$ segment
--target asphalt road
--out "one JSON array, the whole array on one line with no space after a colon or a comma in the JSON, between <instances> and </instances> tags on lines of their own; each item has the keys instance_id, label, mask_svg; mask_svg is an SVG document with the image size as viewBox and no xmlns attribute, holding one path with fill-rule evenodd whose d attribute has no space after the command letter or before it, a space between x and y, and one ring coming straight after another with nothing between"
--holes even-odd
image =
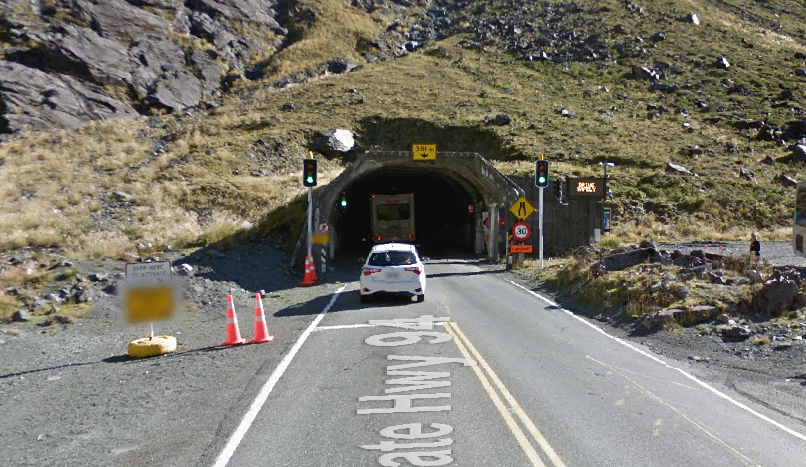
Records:
<instances>
[{"instance_id":1,"label":"asphalt road","mask_svg":"<svg viewBox=\"0 0 806 467\"><path fill-rule=\"evenodd\" d=\"M806 425L761 407L719 385L707 371L684 362L662 361L638 345L622 342L501 276L465 262L441 260L429 263L427 299L423 304L397 300L362 305L353 282L331 300L328 314L311 316L312 323L266 381L225 446L223 442L215 461L217 467L267 465L291 467L405 465L604 467L609 466L725 466L801 467L806 461ZM426 331L367 325L372 320L412 319L426 315L451 319ZM378 338L380 334L430 332L418 342L404 341L408 334ZM417 376L416 372L433 372L418 382L398 380ZM395 346L379 345L399 340Z\"/></svg>"}]
</instances>

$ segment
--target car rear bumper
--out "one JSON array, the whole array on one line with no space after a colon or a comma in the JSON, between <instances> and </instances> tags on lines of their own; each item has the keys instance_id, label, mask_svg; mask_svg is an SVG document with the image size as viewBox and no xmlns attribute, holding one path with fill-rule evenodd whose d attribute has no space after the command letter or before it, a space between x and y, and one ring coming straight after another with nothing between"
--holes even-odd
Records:
<instances>
[{"instance_id":1,"label":"car rear bumper","mask_svg":"<svg viewBox=\"0 0 806 467\"><path fill-rule=\"evenodd\" d=\"M391 283L362 281L360 291L361 295L384 294L413 295L420 295L424 293L424 288L419 281L414 281L407 283Z\"/></svg>"}]
</instances>

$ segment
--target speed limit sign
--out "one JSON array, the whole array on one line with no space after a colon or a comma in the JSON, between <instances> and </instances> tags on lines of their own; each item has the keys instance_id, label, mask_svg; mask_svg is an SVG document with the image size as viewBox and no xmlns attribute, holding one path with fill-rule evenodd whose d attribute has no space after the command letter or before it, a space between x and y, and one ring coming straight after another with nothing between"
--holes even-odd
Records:
<instances>
[{"instance_id":1,"label":"speed limit sign","mask_svg":"<svg viewBox=\"0 0 806 467\"><path fill-rule=\"evenodd\" d=\"M523 221L521 221L514 224L512 228L512 233L513 237L516 241L523 242L529 239L532 233L532 230L529 224Z\"/></svg>"}]
</instances>

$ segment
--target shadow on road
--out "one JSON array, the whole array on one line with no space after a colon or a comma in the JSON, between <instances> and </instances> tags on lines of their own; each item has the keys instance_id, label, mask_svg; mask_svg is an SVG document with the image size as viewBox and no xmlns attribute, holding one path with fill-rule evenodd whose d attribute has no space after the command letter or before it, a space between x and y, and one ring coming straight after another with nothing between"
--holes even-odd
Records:
<instances>
[{"instance_id":1,"label":"shadow on road","mask_svg":"<svg viewBox=\"0 0 806 467\"><path fill-rule=\"evenodd\" d=\"M0 380L15 377L46 371L86 366L98 365L103 363L110 364L153 363L155 358L162 359L167 359L179 357L197 353L217 351L226 349L229 347L218 345L220 346L211 346L202 348L179 351L157 357L145 358L132 358L125 354L108 357L98 361L71 363L5 374L0 376Z\"/></svg>"},{"instance_id":2,"label":"shadow on road","mask_svg":"<svg viewBox=\"0 0 806 467\"><path fill-rule=\"evenodd\" d=\"M467 272L443 273L427 274L427 278L437 278L459 276L473 276L480 275L501 274L507 271L501 270L494 270L492 271L485 271Z\"/></svg>"},{"instance_id":3,"label":"shadow on road","mask_svg":"<svg viewBox=\"0 0 806 467\"><path fill-rule=\"evenodd\" d=\"M415 304L414 298L397 295L383 295L371 297L369 302L361 302L359 290L355 290L342 294L334 307L328 311L328 314L340 313L382 307L397 307L409 304ZM304 303L293 305L277 311L273 316L277 318L296 316L315 315L320 313L328 304L332 298L332 295L328 295L319 297Z\"/></svg>"}]
</instances>

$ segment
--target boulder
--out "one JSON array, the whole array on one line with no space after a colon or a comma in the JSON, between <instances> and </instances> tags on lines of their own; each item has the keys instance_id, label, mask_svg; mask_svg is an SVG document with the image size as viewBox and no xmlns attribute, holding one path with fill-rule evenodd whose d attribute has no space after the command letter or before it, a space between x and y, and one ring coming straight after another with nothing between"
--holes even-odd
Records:
<instances>
[{"instance_id":1,"label":"boulder","mask_svg":"<svg viewBox=\"0 0 806 467\"><path fill-rule=\"evenodd\" d=\"M790 310L799 293L799 287L795 280L780 277L766 281L761 290L752 301L753 309L759 312L767 314L774 314Z\"/></svg>"},{"instance_id":2,"label":"boulder","mask_svg":"<svg viewBox=\"0 0 806 467\"><path fill-rule=\"evenodd\" d=\"M749 181L756 182L755 176L754 172L750 169L745 167L740 167L740 171L739 176Z\"/></svg>"},{"instance_id":3,"label":"boulder","mask_svg":"<svg viewBox=\"0 0 806 467\"><path fill-rule=\"evenodd\" d=\"M684 19L684 21L691 23L698 26L701 24L699 16L695 13L689 13Z\"/></svg>"},{"instance_id":4,"label":"boulder","mask_svg":"<svg viewBox=\"0 0 806 467\"><path fill-rule=\"evenodd\" d=\"M132 195L126 192L120 191L116 191L112 193L112 195L116 201L126 203L131 203L135 201L135 197Z\"/></svg>"},{"instance_id":5,"label":"boulder","mask_svg":"<svg viewBox=\"0 0 806 467\"><path fill-rule=\"evenodd\" d=\"M511 117L509 115L505 114L499 114L495 116L495 117L492 121L493 124L497 126L504 126L509 125L512 121Z\"/></svg>"},{"instance_id":6,"label":"boulder","mask_svg":"<svg viewBox=\"0 0 806 467\"><path fill-rule=\"evenodd\" d=\"M98 273L93 273L88 276L88 279L92 282L108 282L109 280L109 276L108 274Z\"/></svg>"},{"instance_id":7,"label":"boulder","mask_svg":"<svg viewBox=\"0 0 806 467\"><path fill-rule=\"evenodd\" d=\"M31 317L29 311L22 309L21 309L17 311L12 315L12 320L16 322L25 322L30 321Z\"/></svg>"},{"instance_id":8,"label":"boulder","mask_svg":"<svg viewBox=\"0 0 806 467\"><path fill-rule=\"evenodd\" d=\"M798 182L799 181L785 174L780 174L774 178L774 181L788 187L792 187L797 186Z\"/></svg>"},{"instance_id":9,"label":"boulder","mask_svg":"<svg viewBox=\"0 0 806 467\"><path fill-rule=\"evenodd\" d=\"M664 309L652 315L648 315L643 319L642 324L649 329L657 329L666 324L677 322L677 316L686 312L681 309Z\"/></svg>"},{"instance_id":10,"label":"boulder","mask_svg":"<svg viewBox=\"0 0 806 467\"><path fill-rule=\"evenodd\" d=\"M604 257L599 265L606 271L610 272L623 270L636 265L644 263L648 261L659 261L660 255L656 249L652 248L641 248L629 251Z\"/></svg>"},{"instance_id":11,"label":"boulder","mask_svg":"<svg viewBox=\"0 0 806 467\"><path fill-rule=\"evenodd\" d=\"M680 174L685 175L698 176L688 169L683 166L679 165L669 162L667 166L667 172Z\"/></svg>"},{"instance_id":12,"label":"boulder","mask_svg":"<svg viewBox=\"0 0 806 467\"><path fill-rule=\"evenodd\" d=\"M794 162L806 162L806 145L797 144L793 148L793 154L792 154Z\"/></svg>"},{"instance_id":13,"label":"boulder","mask_svg":"<svg viewBox=\"0 0 806 467\"><path fill-rule=\"evenodd\" d=\"M338 155L350 152L355 146L355 139L354 135L350 130L344 129L333 129L323 133L320 137L318 148L324 153L332 155Z\"/></svg>"},{"instance_id":14,"label":"boulder","mask_svg":"<svg viewBox=\"0 0 806 467\"><path fill-rule=\"evenodd\" d=\"M80 290L74 294L74 298L75 302L79 304L83 303L87 303L94 300L95 296L91 290L87 289L85 290Z\"/></svg>"},{"instance_id":15,"label":"boulder","mask_svg":"<svg viewBox=\"0 0 806 467\"><path fill-rule=\"evenodd\" d=\"M182 276L188 276L192 275L193 269L193 267L188 264L184 263L174 268L175 272L179 275Z\"/></svg>"},{"instance_id":16,"label":"boulder","mask_svg":"<svg viewBox=\"0 0 806 467\"><path fill-rule=\"evenodd\" d=\"M645 80L658 81L661 79L660 75L656 69L650 67L642 66L634 66L632 70L634 77L638 79Z\"/></svg>"},{"instance_id":17,"label":"boulder","mask_svg":"<svg viewBox=\"0 0 806 467\"><path fill-rule=\"evenodd\" d=\"M744 339L749 338L752 333L751 329L746 326L726 324L722 324L717 326L716 331L721 334L725 336L735 338Z\"/></svg>"}]
</instances>

